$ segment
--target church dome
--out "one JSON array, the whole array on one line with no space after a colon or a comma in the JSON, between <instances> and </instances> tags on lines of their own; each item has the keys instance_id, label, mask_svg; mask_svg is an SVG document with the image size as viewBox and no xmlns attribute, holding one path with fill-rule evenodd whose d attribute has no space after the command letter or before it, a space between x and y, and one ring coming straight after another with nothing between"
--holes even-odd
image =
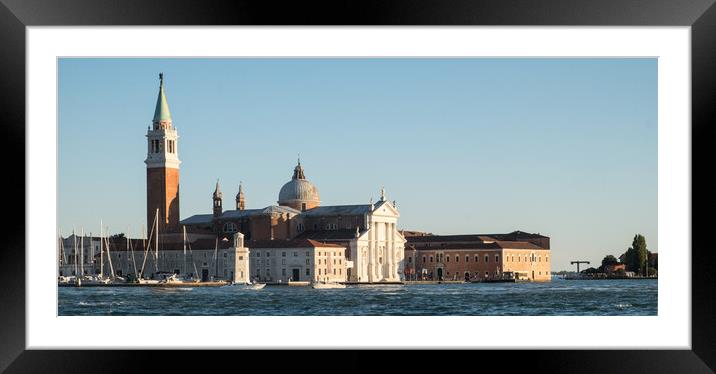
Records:
<instances>
[{"instance_id":1,"label":"church dome","mask_svg":"<svg viewBox=\"0 0 716 374\"><path fill-rule=\"evenodd\" d=\"M288 206L298 210L305 210L320 206L320 199L317 187L306 179L301 165L300 160L294 170L294 174L292 180L283 185L279 193L278 204L284 206Z\"/></svg>"}]
</instances>

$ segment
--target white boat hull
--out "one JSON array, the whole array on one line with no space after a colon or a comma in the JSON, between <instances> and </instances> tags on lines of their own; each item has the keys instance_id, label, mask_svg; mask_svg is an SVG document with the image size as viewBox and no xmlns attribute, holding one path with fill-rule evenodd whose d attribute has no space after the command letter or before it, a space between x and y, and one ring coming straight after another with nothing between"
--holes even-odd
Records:
<instances>
[{"instance_id":1,"label":"white boat hull","mask_svg":"<svg viewBox=\"0 0 716 374\"><path fill-rule=\"evenodd\" d=\"M342 289L346 288L346 285L342 284L334 283L313 283L311 288L318 289Z\"/></svg>"}]
</instances>

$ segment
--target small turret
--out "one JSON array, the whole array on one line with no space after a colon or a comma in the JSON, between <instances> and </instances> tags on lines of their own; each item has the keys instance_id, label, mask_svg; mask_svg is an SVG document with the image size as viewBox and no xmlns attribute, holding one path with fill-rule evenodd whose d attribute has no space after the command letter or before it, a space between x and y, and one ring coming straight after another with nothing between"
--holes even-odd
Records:
<instances>
[{"instance_id":1,"label":"small turret","mask_svg":"<svg viewBox=\"0 0 716 374\"><path fill-rule=\"evenodd\" d=\"M244 235L240 232L236 232L238 233L234 234L234 248L243 248L244 244Z\"/></svg>"},{"instance_id":2,"label":"small turret","mask_svg":"<svg viewBox=\"0 0 716 374\"><path fill-rule=\"evenodd\" d=\"M245 208L245 198L242 185L242 182L240 182L239 189L239 191L236 196L236 210L244 210Z\"/></svg>"},{"instance_id":3,"label":"small turret","mask_svg":"<svg viewBox=\"0 0 716 374\"><path fill-rule=\"evenodd\" d=\"M222 198L223 196L219 186L219 181L217 178L216 186L215 190L213 194L213 213L214 217L219 217L223 213L222 202Z\"/></svg>"}]
</instances>

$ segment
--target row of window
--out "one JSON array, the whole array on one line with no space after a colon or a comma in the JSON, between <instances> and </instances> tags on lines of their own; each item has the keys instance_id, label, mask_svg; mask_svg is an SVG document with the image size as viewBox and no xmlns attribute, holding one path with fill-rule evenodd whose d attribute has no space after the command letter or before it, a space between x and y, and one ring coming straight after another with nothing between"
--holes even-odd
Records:
<instances>
[{"instance_id":1,"label":"row of window","mask_svg":"<svg viewBox=\"0 0 716 374\"><path fill-rule=\"evenodd\" d=\"M150 143L151 151L153 153L160 153L162 148L161 145L161 140L159 139L152 139ZM168 153L175 153L175 141L173 140L167 140L166 144L167 146Z\"/></svg>"},{"instance_id":2,"label":"row of window","mask_svg":"<svg viewBox=\"0 0 716 374\"><path fill-rule=\"evenodd\" d=\"M542 262L542 256L536 256L532 253L531 257L524 255L524 261L527 262L529 257L530 262ZM514 255L512 255L510 260L510 256L505 256L505 262L514 262L515 260ZM443 254L438 254L436 261L441 262ZM422 256L422 262L426 264L428 258L427 256ZM484 261L489 263L489 255L484 255ZM450 256L448 255L444 257L445 262L450 262ZM500 257L499 255L495 255L495 262L499 263ZM470 262L470 256L465 255L465 262ZM454 260L456 262L460 262L460 257L455 255ZM475 262L479 262L479 256L475 254L474 259ZM413 261L412 257L408 256L408 263L412 263ZM517 258L517 262L521 262L522 257L518 255ZM433 256L429 256L429 262L433 262L434 259ZM545 262L549 262L549 257L545 255Z\"/></svg>"},{"instance_id":3,"label":"row of window","mask_svg":"<svg viewBox=\"0 0 716 374\"><path fill-rule=\"evenodd\" d=\"M436 261L440 263L443 258L443 255L438 253ZM484 262L489 262L489 255L484 255ZM499 255L495 255L495 262L499 263L500 257ZM445 262L450 262L450 255L444 257ZM425 263L427 262L427 256L422 256L422 262ZM479 262L479 256L475 254L474 259L475 262ZM434 256L429 256L429 262L432 263L434 259ZM459 262L460 259L459 256L455 256L455 262ZM469 256L465 256L465 262L469 262ZM412 264L412 257L408 257L408 262Z\"/></svg>"},{"instance_id":4,"label":"row of window","mask_svg":"<svg viewBox=\"0 0 716 374\"><path fill-rule=\"evenodd\" d=\"M264 275L270 278L271 274L271 273L269 268L268 267L265 271ZM256 277L260 277L262 272L260 268L256 268ZM306 268L305 270L305 274L306 276L310 276L310 268ZM286 268L282 268L282 276L286 276L287 274Z\"/></svg>"},{"instance_id":5,"label":"row of window","mask_svg":"<svg viewBox=\"0 0 716 374\"><path fill-rule=\"evenodd\" d=\"M261 257L261 251L254 251L256 252L250 252L256 257ZM265 253L265 257L270 257L271 251L266 251ZM298 257L298 252L294 250L293 255L294 257ZM310 257L310 252L306 250L305 255L306 257ZM284 251L282 251L282 257L286 257L286 252Z\"/></svg>"},{"instance_id":6,"label":"row of window","mask_svg":"<svg viewBox=\"0 0 716 374\"><path fill-rule=\"evenodd\" d=\"M333 262L334 265L339 264L339 265L342 264L342 259L335 259L334 257ZM327 259L318 259L318 264L327 264ZM307 262L308 264L308 259Z\"/></svg>"},{"instance_id":7,"label":"row of window","mask_svg":"<svg viewBox=\"0 0 716 374\"><path fill-rule=\"evenodd\" d=\"M318 275L329 275L329 273L327 269L323 269L319 268L318 271ZM340 269L333 268L333 275L342 275L342 269L338 268Z\"/></svg>"}]
</instances>

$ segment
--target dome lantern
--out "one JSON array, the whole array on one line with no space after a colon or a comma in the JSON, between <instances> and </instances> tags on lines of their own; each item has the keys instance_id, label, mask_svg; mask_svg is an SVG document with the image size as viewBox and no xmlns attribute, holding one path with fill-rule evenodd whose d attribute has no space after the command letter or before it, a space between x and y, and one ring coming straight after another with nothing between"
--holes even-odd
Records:
<instances>
[{"instance_id":1,"label":"dome lantern","mask_svg":"<svg viewBox=\"0 0 716 374\"><path fill-rule=\"evenodd\" d=\"M284 184L279 193L278 204L282 206L286 206L303 211L316 207L320 205L320 199L318 191L315 185L308 181L305 176L304 171L299 159L294 171L292 179L288 182Z\"/></svg>"}]
</instances>

